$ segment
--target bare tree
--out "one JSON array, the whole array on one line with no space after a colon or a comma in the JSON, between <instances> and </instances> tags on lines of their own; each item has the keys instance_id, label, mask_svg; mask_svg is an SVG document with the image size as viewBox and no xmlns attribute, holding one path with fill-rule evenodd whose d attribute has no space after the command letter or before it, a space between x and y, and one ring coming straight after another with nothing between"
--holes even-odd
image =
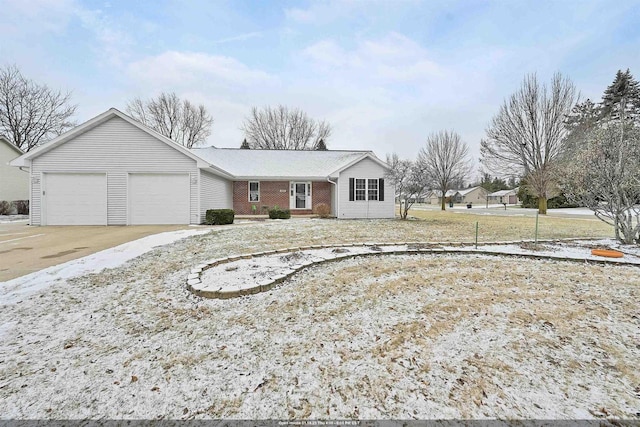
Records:
<instances>
[{"instance_id":1,"label":"bare tree","mask_svg":"<svg viewBox=\"0 0 640 427\"><path fill-rule=\"evenodd\" d=\"M466 143L462 141L460 135L453 131L440 131L430 135L427 140L425 147L421 148L418 156L417 165L430 182L433 189L438 190L441 194L441 210L445 210L445 194L452 186L456 182L464 181L471 171L471 162L469 156L469 149Z\"/></svg>"},{"instance_id":2,"label":"bare tree","mask_svg":"<svg viewBox=\"0 0 640 427\"><path fill-rule=\"evenodd\" d=\"M562 188L568 199L592 210L598 218L614 227L616 238L625 244L640 243L640 128L621 125L611 122L591 131L581 149L575 154L575 161L563 168Z\"/></svg>"},{"instance_id":3,"label":"bare tree","mask_svg":"<svg viewBox=\"0 0 640 427\"><path fill-rule=\"evenodd\" d=\"M299 109L290 109L280 104L277 108L267 107L260 109L253 107L249 116L245 120L241 128L244 132L251 148L258 149L299 150L313 150L326 148L326 141L331 134L331 127L327 122L311 119L306 113Z\"/></svg>"},{"instance_id":4,"label":"bare tree","mask_svg":"<svg viewBox=\"0 0 640 427\"><path fill-rule=\"evenodd\" d=\"M396 195L400 205L400 215L401 219L407 219L409 209L420 199L425 197L429 183L421 169L413 161L400 159L396 153L392 153L386 157L386 161L390 168L384 176L395 185Z\"/></svg>"},{"instance_id":5,"label":"bare tree","mask_svg":"<svg viewBox=\"0 0 640 427\"><path fill-rule=\"evenodd\" d=\"M211 127L214 121L202 104L197 106L186 100L182 100L174 93L161 93L158 97L146 101L136 98L129 102L126 108L129 115L163 135L188 148L204 143L206 139L211 133Z\"/></svg>"},{"instance_id":6,"label":"bare tree","mask_svg":"<svg viewBox=\"0 0 640 427\"><path fill-rule=\"evenodd\" d=\"M520 89L504 102L498 113L492 120L487 130L487 139L481 142L481 161L495 173L502 176L519 174L527 179L529 192L539 199L539 213L546 214L547 208L547 199L557 194L557 162L562 155L565 148L565 138L567 131L565 120L578 98L577 90L571 81L557 72L552 79L550 87L539 83L535 74L527 75L524 80Z\"/></svg>"},{"instance_id":7,"label":"bare tree","mask_svg":"<svg viewBox=\"0 0 640 427\"><path fill-rule=\"evenodd\" d=\"M0 69L0 134L4 134L15 146L26 152L61 134L76 125L70 118L75 114L76 105L70 105L71 93L54 90L45 85L41 85L24 77L16 66L12 65Z\"/></svg>"}]
</instances>

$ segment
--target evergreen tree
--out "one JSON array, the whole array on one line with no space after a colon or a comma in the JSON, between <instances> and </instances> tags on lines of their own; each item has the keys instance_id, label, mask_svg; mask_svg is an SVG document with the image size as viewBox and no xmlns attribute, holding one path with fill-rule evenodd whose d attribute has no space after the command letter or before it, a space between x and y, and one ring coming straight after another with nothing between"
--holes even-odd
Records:
<instances>
[{"instance_id":1,"label":"evergreen tree","mask_svg":"<svg viewBox=\"0 0 640 427\"><path fill-rule=\"evenodd\" d=\"M565 126L568 131L566 141L565 152L566 158L571 158L584 140L589 132L597 126L602 116L602 108L594 103L590 99L586 99L584 102L576 104L567 118L565 122Z\"/></svg>"},{"instance_id":2,"label":"evergreen tree","mask_svg":"<svg viewBox=\"0 0 640 427\"><path fill-rule=\"evenodd\" d=\"M490 193L498 191L513 188L508 186L505 180L497 177L493 177L488 173L484 172L479 185Z\"/></svg>"},{"instance_id":3,"label":"evergreen tree","mask_svg":"<svg viewBox=\"0 0 640 427\"><path fill-rule=\"evenodd\" d=\"M622 119L636 121L640 120L640 84L632 76L628 68L624 73L619 69L612 84L608 86L604 93L601 104L601 117L616 120Z\"/></svg>"},{"instance_id":4,"label":"evergreen tree","mask_svg":"<svg viewBox=\"0 0 640 427\"><path fill-rule=\"evenodd\" d=\"M245 138L240 147L242 149L250 149L250 147L246 139L247 138Z\"/></svg>"},{"instance_id":5,"label":"evergreen tree","mask_svg":"<svg viewBox=\"0 0 640 427\"><path fill-rule=\"evenodd\" d=\"M324 141L324 139L320 139L316 145L315 148L316 151L327 151L327 147Z\"/></svg>"}]
</instances>

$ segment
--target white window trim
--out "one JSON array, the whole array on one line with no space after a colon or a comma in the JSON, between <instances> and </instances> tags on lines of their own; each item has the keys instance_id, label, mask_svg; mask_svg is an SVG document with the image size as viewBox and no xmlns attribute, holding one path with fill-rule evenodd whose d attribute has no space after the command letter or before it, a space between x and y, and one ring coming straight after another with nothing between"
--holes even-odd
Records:
<instances>
[{"instance_id":1,"label":"white window trim","mask_svg":"<svg viewBox=\"0 0 640 427\"><path fill-rule=\"evenodd\" d=\"M380 201L380 189L379 182L380 178L358 178L354 177L354 198L353 202L359 202ZM365 195L365 199L361 200L357 199L357 180L365 180L365 189L364 187ZM377 183L377 199L369 199L369 180L375 180ZM359 190L362 191L362 189Z\"/></svg>"},{"instance_id":2,"label":"white window trim","mask_svg":"<svg viewBox=\"0 0 640 427\"><path fill-rule=\"evenodd\" d=\"M367 178L355 178L354 185L354 201L359 202L368 201L368 197L367 193L368 187L368 182ZM364 198L359 200L358 195L358 191L364 191ZM364 188L358 188L358 181L364 181Z\"/></svg>"},{"instance_id":3,"label":"white window trim","mask_svg":"<svg viewBox=\"0 0 640 427\"><path fill-rule=\"evenodd\" d=\"M367 191L366 193L367 201L379 201L379 179L373 178L368 178L366 182ZM374 189L369 187L370 181L375 181L375 186L376 198L374 199L370 199L370 191L374 191L372 190Z\"/></svg>"},{"instance_id":4,"label":"white window trim","mask_svg":"<svg viewBox=\"0 0 640 427\"><path fill-rule=\"evenodd\" d=\"M251 203L256 203L260 202L261 197L260 196L260 181L248 181L248 201ZM258 187L257 193L258 197L257 200L251 200L251 193L252 193L251 189L251 185L252 183L256 183Z\"/></svg>"}]
</instances>

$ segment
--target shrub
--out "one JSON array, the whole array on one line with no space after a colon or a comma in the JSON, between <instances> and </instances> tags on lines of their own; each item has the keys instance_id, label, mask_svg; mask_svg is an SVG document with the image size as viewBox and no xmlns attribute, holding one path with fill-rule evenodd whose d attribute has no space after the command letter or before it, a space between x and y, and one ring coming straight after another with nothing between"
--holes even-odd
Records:
<instances>
[{"instance_id":1,"label":"shrub","mask_svg":"<svg viewBox=\"0 0 640 427\"><path fill-rule=\"evenodd\" d=\"M217 225L232 224L234 221L235 211L231 209L211 209L206 211L206 216L205 223L209 225Z\"/></svg>"},{"instance_id":2,"label":"shrub","mask_svg":"<svg viewBox=\"0 0 640 427\"><path fill-rule=\"evenodd\" d=\"M0 215L8 215L10 214L12 210L12 206L10 202L6 201L0 201Z\"/></svg>"},{"instance_id":3,"label":"shrub","mask_svg":"<svg viewBox=\"0 0 640 427\"><path fill-rule=\"evenodd\" d=\"M321 218L329 218L331 214L331 209L328 205L324 203L321 203L314 206L314 213L320 217Z\"/></svg>"},{"instance_id":4,"label":"shrub","mask_svg":"<svg viewBox=\"0 0 640 427\"><path fill-rule=\"evenodd\" d=\"M269 210L269 218L272 219L288 219L292 216L289 209L281 209L276 206L272 209Z\"/></svg>"},{"instance_id":5,"label":"shrub","mask_svg":"<svg viewBox=\"0 0 640 427\"><path fill-rule=\"evenodd\" d=\"M18 200L13 202L17 212L17 214L24 215L28 215L29 213L29 200Z\"/></svg>"}]
</instances>

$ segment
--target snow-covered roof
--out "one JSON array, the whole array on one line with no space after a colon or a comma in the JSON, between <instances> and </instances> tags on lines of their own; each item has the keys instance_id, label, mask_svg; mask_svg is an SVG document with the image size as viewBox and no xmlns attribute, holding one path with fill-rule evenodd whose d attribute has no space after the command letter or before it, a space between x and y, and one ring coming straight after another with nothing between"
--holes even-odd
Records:
<instances>
[{"instance_id":1,"label":"snow-covered roof","mask_svg":"<svg viewBox=\"0 0 640 427\"><path fill-rule=\"evenodd\" d=\"M515 189L510 189L497 191L489 194L488 196L493 197L501 197L509 195L513 195L517 193L518 189L519 188L513 188Z\"/></svg>"},{"instance_id":2,"label":"snow-covered roof","mask_svg":"<svg viewBox=\"0 0 640 427\"><path fill-rule=\"evenodd\" d=\"M338 150L318 151L239 149L238 149L208 147L204 148L192 148L191 152L205 161L231 174L237 178L287 178L291 177L302 178L325 178L330 176L366 157L384 165L371 151L342 151Z\"/></svg>"},{"instance_id":3,"label":"snow-covered roof","mask_svg":"<svg viewBox=\"0 0 640 427\"><path fill-rule=\"evenodd\" d=\"M457 192L458 194L458 190L447 190L445 194L445 197L451 197L456 195ZM433 190L430 194L429 196L432 197L441 197L442 193L440 190Z\"/></svg>"},{"instance_id":4,"label":"snow-covered roof","mask_svg":"<svg viewBox=\"0 0 640 427\"><path fill-rule=\"evenodd\" d=\"M465 189L457 190L458 193L462 196L464 196L477 189L482 187L477 186L475 187Z\"/></svg>"}]
</instances>

